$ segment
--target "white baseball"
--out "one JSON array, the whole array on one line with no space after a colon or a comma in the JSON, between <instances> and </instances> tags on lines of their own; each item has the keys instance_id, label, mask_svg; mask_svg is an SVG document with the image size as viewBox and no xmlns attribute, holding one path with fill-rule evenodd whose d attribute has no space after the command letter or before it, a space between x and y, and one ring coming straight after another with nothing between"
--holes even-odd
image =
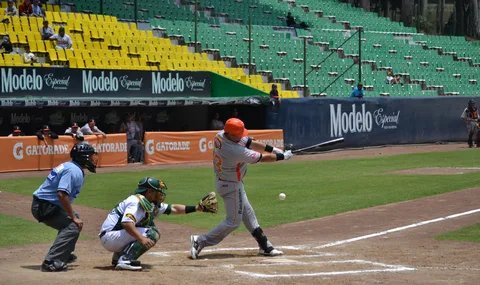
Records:
<instances>
[{"instance_id":1,"label":"white baseball","mask_svg":"<svg viewBox=\"0 0 480 285\"><path fill-rule=\"evenodd\" d=\"M280 193L278 196L279 200L285 200L286 198L286 194L284 193Z\"/></svg>"}]
</instances>

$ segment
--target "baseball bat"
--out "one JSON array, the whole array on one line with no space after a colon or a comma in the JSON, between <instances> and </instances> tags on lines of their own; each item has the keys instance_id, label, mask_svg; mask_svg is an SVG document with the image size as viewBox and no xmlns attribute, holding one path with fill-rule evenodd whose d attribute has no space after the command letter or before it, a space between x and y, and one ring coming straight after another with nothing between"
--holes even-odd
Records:
<instances>
[{"instance_id":1,"label":"baseball bat","mask_svg":"<svg viewBox=\"0 0 480 285\"><path fill-rule=\"evenodd\" d=\"M344 138L342 137L320 143L318 144L317 144L302 148L294 150L292 150L292 153L296 153L312 149L320 147L324 147L333 145L338 144L344 142Z\"/></svg>"}]
</instances>

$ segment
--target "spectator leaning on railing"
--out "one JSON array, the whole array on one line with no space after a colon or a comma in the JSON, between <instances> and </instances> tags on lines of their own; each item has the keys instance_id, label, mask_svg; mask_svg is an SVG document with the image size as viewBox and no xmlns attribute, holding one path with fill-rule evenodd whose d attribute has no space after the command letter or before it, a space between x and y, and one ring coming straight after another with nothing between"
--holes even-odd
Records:
<instances>
[{"instance_id":1,"label":"spectator leaning on railing","mask_svg":"<svg viewBox=\"0 0 480 285\"><path fill-rule=\"evenodd\" d=\"M13 127L12 133L8 135L8 137L23 136L24 136L24 134L20 127L21 126L16 125L14 126Z\"/></svg>"},{"instance_id":2,"label":"spectator leaning on railing","mask_svg":"<svg viewBox=\"0 0 480 285\"><path fill-rule=\"evenodd\" d=\"M81 133L82 131L83 135L101 135L106 138L106 134L97 127L96 124L95 119L91 118L92 119L89 119L87 123L81 128Z\"/></svg>"},{"instance_id":3,"label":"spectator leaning on railing","mask_svg":"<svg viewBox=\"0 0 480 285\"><path fill-rule=\"evenodd\" d=\"M69 135L79 141L84 141L84 137L77 123L75 122L74 122L71 127L67 128L64 133L65 135Z\"/></svg>"},{"instance_id":4,"label":"spectator leaning on railing","mask_svg":"<svg viewBox=\"0 0 480 285\"><path fill-rule=\"evenodd\" d=\"M40 140L45 141L45 137L48 137L52 139L57 139L59 138L57 134L51 130L50 129L48 125L43 125L43 127L39 130L36 133L37 138Z\"/></svg>"}]
</instances>

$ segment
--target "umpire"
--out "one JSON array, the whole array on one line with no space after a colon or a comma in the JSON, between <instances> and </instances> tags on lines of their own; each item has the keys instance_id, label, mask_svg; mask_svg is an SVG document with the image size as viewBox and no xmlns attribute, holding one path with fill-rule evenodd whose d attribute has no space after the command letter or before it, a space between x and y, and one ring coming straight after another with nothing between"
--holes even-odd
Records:
<instances>
[{"instance_id":1,"label":"umpire","mask_svg":"<svg viewBox=\"0 0 480 285\"><path fill-rule=\"evenodd\" d=\"M77 213L73 211L72 203L79 194L84 181L84 173L83 169L86 168L91 172L96 172L97 154L94 148L90 145L86 143L77 143L71 150L70 155L72 160L61 164L54 168L52 170L40 187L33 194L33 200L31 210L32 214L37 220L58 231L57 237L48 252L41 266L41 271L52 272L63 271L67 269L67 264L76 260L76 256L73 253L77 241L83 226L83 222Z\"/></svg>"}]
</instances>

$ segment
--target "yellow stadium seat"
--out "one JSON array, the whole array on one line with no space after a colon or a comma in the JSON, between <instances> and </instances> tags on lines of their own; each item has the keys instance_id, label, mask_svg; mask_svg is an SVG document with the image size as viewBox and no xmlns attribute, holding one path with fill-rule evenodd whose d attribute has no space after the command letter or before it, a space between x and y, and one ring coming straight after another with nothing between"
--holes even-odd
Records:
<instances>
[{"instance_id":1,"label":"yellow stadium seat","mask_svg":"<svg viewBox=\"0 0 480 285\"><path fill-rule=\"evenodd\" d=\"M57 53L55 49L48 49L48 55L49 59L51 62L55 62L59 60L58 59Z\"/></svg>"},{"instance_id":2,"label":"yellow stadium seat","mask_svg":"<svg viewBox=\"0 0 480 285\"><path fill-rule=\"evenodd\" d=\"M37 44L35 40L31 39L33 40L28 40L28 45L30 49L31 52L36 53L38 52Z\"/></svg>"},{"instance_id":3,"label":"yellow stadium seat","mask_svg":"<svg viewBox=\"0 0 480 285\"><path fill-rule=\"evenodd\" d=\"M76 58L76 66L79 68L85 68L85 63L83 59L81 58Z\"/></svg>"}]
</instances>

